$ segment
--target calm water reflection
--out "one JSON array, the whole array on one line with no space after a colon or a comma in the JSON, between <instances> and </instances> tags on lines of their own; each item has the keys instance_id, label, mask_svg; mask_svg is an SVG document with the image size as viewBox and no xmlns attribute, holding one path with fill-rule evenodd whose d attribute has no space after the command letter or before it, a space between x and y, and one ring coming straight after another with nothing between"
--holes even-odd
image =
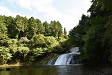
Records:
<instances>
[{"instance_id":1,"label":"calm water reflection","mask_svg":"<svg viewBox=\"0 0 112 75\"><path fill-rule=\"evenodd\" d=\"M107 67L109 66L103 67L89 67L81 65L77 65L63 66L51 66L43 65L41 66L31 66L17 67L11 67L11 70L9 71L5 71L5 68L0 68L1 69L0 74L1 75L112 75L112 70L111 66Z\"/></svg>"}]
</instances>

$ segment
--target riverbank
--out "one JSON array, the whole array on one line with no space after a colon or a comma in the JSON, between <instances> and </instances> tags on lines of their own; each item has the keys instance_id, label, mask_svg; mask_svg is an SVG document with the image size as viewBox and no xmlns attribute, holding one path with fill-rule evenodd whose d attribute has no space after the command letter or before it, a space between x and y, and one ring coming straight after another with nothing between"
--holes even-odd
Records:
<instances>
[{"instance_id":1,"label":"riverbank","mask_svg":"<svg viewBox=\"0 0 112 75\"><path fill-rule=\"evenodd\" d=\"M13 63L7 64L0 65L0 67L9 67L22 66L35 65L40 65L45 64L50 60L54 58L60 54L50 53L50 54L46 54L46 55L38 58L37 61L33 62L25 63L27 62L20 62L12 64Z\"/></svg>"},{"instance_id":2,"label":"riverbank","mask_svg":"<svg viewBox=\"0 0 112 75\"><path fill-rule=\"evenodd\" d=\"M6 64L0 65L0 67L10 67L19 66L23 66L23 63L18 63L14 64Z\"/></svg>"}]
</instances>

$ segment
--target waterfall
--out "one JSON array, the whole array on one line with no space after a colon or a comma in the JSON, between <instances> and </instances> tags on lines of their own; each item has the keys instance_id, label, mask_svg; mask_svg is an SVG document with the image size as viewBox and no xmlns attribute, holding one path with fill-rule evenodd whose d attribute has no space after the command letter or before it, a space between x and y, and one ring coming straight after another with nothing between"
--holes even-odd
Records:
<instances>
[{"instance_id":1,"label":"waterfall","mask_svg":"<svg viewBox=\"0 0 112 75\"><path fill-rule=\"evenodd\" d=\"M70 49L70 53L63 54L58 57L57 59L55 59L55 61L52 60L52 62L50 61L50 63L51 65L70 65L70 64L81 64L81 59L80 59L80 52L79 52L79 47L75 47L75 48ZM53 64L52 64L53 63Z\"/></svg>"},{"instance_id":2,"label":"waterfall","mask_svg":"<svg viewBox=\"0 0 112 75\"><path fill-rule=\"evenodd\" d=\"M56 61L54 65L68 65L71 59L70 55L68 54L63 54L59 56Z\"/></svg>"}]
</instances>

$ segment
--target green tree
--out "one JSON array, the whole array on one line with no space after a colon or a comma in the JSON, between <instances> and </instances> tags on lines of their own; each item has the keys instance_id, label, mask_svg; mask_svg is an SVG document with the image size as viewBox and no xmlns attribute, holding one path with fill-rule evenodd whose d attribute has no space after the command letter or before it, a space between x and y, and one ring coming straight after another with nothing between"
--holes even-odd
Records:
<instances>
[{"instance_id":1,"label":"green tree","mask_svg":"<svg viewBox=\"0 0 112 75\"><path fill-rule=\"evenodd\" d=\"M57 22L57 28L58 26L57 31L58 29L57 33L58 31L57 37L58 35L58 40L59 38L62 34L62 26L60 22L58 20Z\"/></svg>"},{"instance_id":2,"label":"green tree","mask_svg":"<svg viewBox=\"0 0 112 75\"><path fill-rule=\"evenodd\" d=\"M36 19L36 33L39 34L43 34L45 32L45 28L39 19Z\"/></svg>"},{"instance_id":3,"label":"green tree","mask_svg":"<svg viewBox=\"0 0 112 75\"><path fill-rule=\"evenodd\" d=\"M112 10L111 7L112 7L111 3L112 5L112 1L108 0L94 0L92 1L97 2L97 5L100 5L102 10L106 9L108 11Z\"/></svg>"},{"instance_id":4,"label":"green tree","mask_svg":"<svg viewBox=\"0 0 112 75\"><path fill-rule=\"evenodd\" d=\"M17 35L16 33L16 38L20 38L21 37L20 34L21 31L24 31L23 22L22 21L22 17L18 15L17 15L15 19L15 28L17 32L16 31Z\"/></svg>"},{"instance_id":5,"label":"green tree","mask_svg":"<svg viewBox=\"0 0 112 75\"><path fill-rule=\"evenodd\" d=\"M90 26L88 30L87 29L85 36L84 34L84 39L85 45L84 43L82 54L84 59L85 59L90 62L90 61L96 63L102 63L102 62L104 63L109 61L109 57L111 60L111 42L110 42L111 37L110 33L111 35L111 29L110 31L111 25L111 18L110 20L111 12L112 10L110 8L111 4L110 6L111 0L110 2L105 0L93 0L93 4L91 6L88 11L91 13L89 20L90 20L89 23L90 21ZM110 38L107 38L108 37Z\"/></svg>"},{"instance_id":6,"label":"green tree","mask_svg":"<svg viewBox=\"0 0 112 75\"><path fill-rule=\"evenodd\" d=\"M28 37L30 38L34 35L36 35L37 25L35 20L34 17L31 17L30 19L29 17L28 26L29 29L28 30L30 36Z\"/></svg>"},{"instance_id":7,"label":"green tree","mask_svg":"<svg viewBox=\"0 0 112 75\"><path fill-rule=\"evenodd\" d=\"M22 17L23 27L24 27L23 31L21 31L20 35L23 37L28 37L29 36L28 31L28 21L27 17Z\"/></svg>"},{"instance_id":8,"label":"green tree","mask_svg":"<svg viewBox=\"0 0 112 75\"><path fill-rule=\"evenodd\" d=\"M27 25L28 27L27 22L28 21L26 17L22 17L18 15L17 15L15 19L15 27L16 29L18 34L17 35L17 39L19 36L19 39L24 36L25 36L25 32L26 32L28 28Z\"/></svg>"},{"instance_id":9,"label":"green tree","mask_svg":"<svg viewBox=\"0 0 112 75\"><path fill-rule=\"evenodd\" d=\"M11 38L16 38L17 32L17 31L15 27L15 18L14 18L10 16L8 17L6 17L5 22L6 25L8 30L8 37Z\"/></svg>"},{"instance_id":10,"label":"green tree","mask_svg":"<svg viewBox=\"0 0 112 75\"><path fill-rule=\"evenodd\" d=\"M4 17L2 16L0 16L0 39L8 37L7 36L7 28L5 23L4 22Z\"/></svg>"},{"instance_id":11,"label":"green tree","mask_svg":"<svg viewBox=\"0 0 112 75\"><path fill-rule=\"evenodd\" d=\"M100 63L108 60L108 59L107 55L105 58L106 49L105 51L105 46L102 46L102 40L104 35L105 29L103 24L105 23L104 19L100 18L95 19L97 18L95 18L91 23L92 26L91 26L84 37L84 41L85 43L83 48L84 52L83 50L84 54L84 56L87 60L91 60L91 62L98 63Z\"/></svg>"},{"instance_id":12,"label":"green tree","mask_svg":"<svg viewBox=\"0 0 112 75\"><path fill-rule=\"evenodd\" d=\"M51 21L50 25L51 27L51 35L55 37L58 37L59 40L60 35L61 37L62 31L62 26L59 21L55 22L57 21Z\"/></svg>"},{"instance_id":13,"label":"green tree","mask_svg":"<svg viewBox=\"0 0 112 75\"><path fill-rule=\"evenodd\" d=\"M83 37L86 33L86 32L90 26L88 25L90 25L89 22L89 17L85 15L82 15L81 20L79 22L78 26L74 27L69 33L70 41L71 42L71 46L76 46L80 47L80 50L82 48L84 44Z\"/></svg>"},{"instance_id":14,"label":"green tree","mask_svg":"<svg viewBox=\"0 0 112 75\"><path fill-rule=\"evenodd\" d=\"M29 48L27 47L19 47L18 46L17 51L15 54L20 57L18 57L21 61L25 61L27 59L24 59L28 57L26 57L29 52Z\"/></svg>"},{"instance_id":15,"label":"green tree","mask_svg":"<svg viewBox=\"0 0 112 75\"><path fill-rule=\"evenodd\" d=\"M0 47L0 64L6 64L8 60L11 60L12 54L11 55L9 49L4 47Z\"/></svg>"},{"instance_id":16,"label":"green tree","mask_svg":"<svg viewBox=\"0 0 112 75\"><path fill-rule=\"evenodd\" d=\"M48 24L45 20L45 22L43 22L43 26L45 27L45 31L44 35L49 36L47 35L51 35L50 28L49 22Z\"/></svg>"},{"instance_id":17,"label":"green tree","mask_svg":"<svg viewBox=\"0 0 112 75\"><path fill-rule=\"evenodd\" d=\"M16 17L15 18L11 16L0 16L0 63L3 64L11 62L15 63L20 62L33 61L40 56L42 56L46 53L53 52L59 52L63 51L62 49L66 50L64 49L65 45L63 43L66 39L61 36L62 34L63 36L62 30L62 26L60 22L58 21L51 21L51 23L50 24L45 21L44 23L41 23L41 20L37 19L36 19L33 17L27 19L27 17L19 16L21 15L16 15ZM65 35L66 33L66 28L65 30ZM61 47L62 46L64 47Z\"/></svg>"},{"instance_id":18,"label":"green tree","mask_svg":"<svg viewBox=\"0 0 112 75\"><path fill-rule=\"evenodd\" d=\"M5 16L0 16L0 46L6 46L6 43L8 38L7 33L8 32L5 22Z\"/></svg>"},{"instance_id":19,"label":"green tree","mask_svg":"<svg viewBox=\"0 0 112 75\"><path fill-rule=\"evenodd\" d=\"M32 47L36 48L37 47L45 47L45 39L44 41L45 36L43 34L39 34L34 36L33 37L30 42L31 42L32 46Z\"/></svg>"},{"instance_id":20,"label":"green tree","mask_svg":"<svg viewBox=\"0 0 112 75\"><path fill-rule=\"evenodd\" d=\"M64 35L67 35L67 32L65 26L64 29Z\"/></svg>"}]
</instances>

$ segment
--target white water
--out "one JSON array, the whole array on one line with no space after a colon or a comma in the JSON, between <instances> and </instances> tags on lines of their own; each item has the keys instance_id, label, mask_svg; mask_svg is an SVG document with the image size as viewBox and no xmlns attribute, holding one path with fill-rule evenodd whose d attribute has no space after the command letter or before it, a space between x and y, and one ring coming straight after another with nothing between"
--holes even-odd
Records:
<instances>
[{"instance_id":1,"label":"white water","mask_svg":"<svg viewBox=\"0 0 112 75\"><path fill-rule=\"evenodd\" d=\"M77 47L73 48L70 50L70 53L60 55L57 59L54 65L68 65L74 63L75 64L79 64L80 60L79 61L78 57L80 54L81 53L77 51L79 51L79 48Z\"/></svg>"},{"instance_id":2,"label":"white water","mask_svg":"<svg viewBox=\"0 0 112 75\"><path fill-rule=\"evenodd\" d=\"M55 65L69 65L72 58L72 55L70 54L62 54L64 55L60 55L57 59L55 63Z\"/></svg>"}]
</instances>

